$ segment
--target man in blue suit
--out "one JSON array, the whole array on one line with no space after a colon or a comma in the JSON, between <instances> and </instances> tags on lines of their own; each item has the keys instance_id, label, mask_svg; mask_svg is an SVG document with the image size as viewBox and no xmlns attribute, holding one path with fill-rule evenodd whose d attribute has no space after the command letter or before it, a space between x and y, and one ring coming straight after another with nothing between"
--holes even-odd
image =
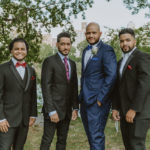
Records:
<instances>
[{"instance_id":1,"label":"man in blue suit","mask_svg":"<svg viewBox=\"0 0 150 150\"><path fill-rule=\"evenodd\" d=\"M80 109L82 121L87 135L90 146L90 150L104 150L105 148L105 138L104 131L111 104L110 94L116 78L116 71L117 67L116 58L114 51L112 47L108 45L103 43L100 39L102 33L98 24L93 22L92 22L87 25L85 34L87 42L90 44L84 49L82 57L82 66L81 85L81 89L80 93L79 98L81 105L81 111Z\"/></svg>"}]
</instances>

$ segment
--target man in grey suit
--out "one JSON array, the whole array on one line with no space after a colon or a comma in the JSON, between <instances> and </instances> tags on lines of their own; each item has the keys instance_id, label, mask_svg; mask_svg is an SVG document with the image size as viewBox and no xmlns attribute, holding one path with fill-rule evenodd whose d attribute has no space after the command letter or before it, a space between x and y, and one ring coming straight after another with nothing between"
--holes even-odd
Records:
<instances>
[{"instance_id":1,"label":"man in grey suit","mask_svg":"<svg viewBox=\"0 0 150 150\"><path fill-rule=\"evenodd\" d=\"M28 50L28 45L26 41L24 39L20 38L16 38L10 43L9 47L12 57L10 61L0 65L0 150L11 150L11 146L13 146L13 150L23 150L27 135L29 126L30 126L35 122L37 114L37 109L36 82L36 78L34 69L28 65L25 61L25 57L27 56Z\"/></svg>"},{"instance_id":2,"label":"man in grey suit","mask_svg":"<svg viewBox=\"0 0 150 150\"><path fill-rule=\"evenodd\" d=\"M146 134L150 125L150 66L150 55L142 52L136 48L136 43L135 34L133 30L129 28L125 28L127 29L122 29L119 34L120 44L121 50L122 48L123 55L122 59L118 62L118 77L115 89L113 101L112 106L112 115L115 121L116 120L120 120L120 124L124 145L126 150L145 150L145 144Z\"/></svg>"},{"instance_id":3,"label":"man in grey suit","mask_svg":"<svg viewBox=\"0 0 150 150\"><path fill-rule=\"evenodd\" d=\"M56 150L65 150L66 148L66 143L69 126L71 118L74 120L77 118L78 108L78 91L77 78L76 67L75 62L70 59L69 59L68 55L70 51L71 47L71 39L69 34L65 32L61 32L57 37L57 43L56 45L58 49L58 53L45 59L43 63L42 70L42 90L44 102L43 108L44 120L44 133L42 139L40 150L49 150L49 148L53 139L55 131L57 130L57 137Z\"/></svg>"}]
</instances>

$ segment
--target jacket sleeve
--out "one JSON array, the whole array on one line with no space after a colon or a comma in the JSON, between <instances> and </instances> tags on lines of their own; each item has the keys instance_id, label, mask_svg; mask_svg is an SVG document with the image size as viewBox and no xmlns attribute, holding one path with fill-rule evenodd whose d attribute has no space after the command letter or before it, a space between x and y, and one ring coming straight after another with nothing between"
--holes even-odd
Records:
<instances>
[{"instance_id":1,"label":"jacket sleeve","mask_svg":"<svg viewBox=\"0 0 150 150\"><path fill-rule=\"evenodd\" d=\"M37 96L36 83L36 74L34 69L33 71L33 75L31 80L33 80L32 93L32 97L31 110L30 116L37 116Z\"/></svg>"},{"instance_id":2,"label":"jacket sleeve","mask_svg":"<svg viewBox=\"0 0 150 150\"><path fill-rule=\"evenodd\" d=\"M52 90L51 86L52 88L53 72L53 67L48 58L43 62L42 69L41 81L42 91L44 103L44 111L47 113L51 112L55 110L56 110L53 103L52 96L52 91L50 90Z\"/></svg>"},{"instance_id":3,"label":"jacket sleeve","mask_svg":"<svg viewBox=\"0 0 150 150\"><path fill-rule=\"evenodd\" d=\"M110 47L109 49L105 49L103 52L103 66L104 74L105 78L104 76L104 81L99 93L97 99L98 100L103 104L105 103L105 101L107 98L110 92L111 91L116 79L116 73L117 67L116 56L113 49Z\"/></svg>"},{"instance_id":4,"label":"jacket sleeve","mask_svg":"<svg viewBox=\"0 0 150 150\"><path fill-rule=\"evenodd\" d=\"M78 96L78 84L77 75L76 66L74 62L74 69L75 67L74 72L73 85L73 103L72 101L73 105L73 109L79 109L79 105Z\"/></svg>"},{"instance_id":5,"label":"jacket sleeve","mask_svg":"<svg viewBox=\"0 0 150 150\"><path fill-rule=\"evenodd\" d=\"M149 68L150 64L150 55L146 54L148 55L141 55L140 58L137 58L137 67L136 65L137 73L137 82L135 96L133 101L132 99L131 109L135 110L137 112L141 112L146 99L150 91L150 66Z\"/></svg>"},{"instance_id":6,"label":"jacket sleeve","mask_svg":"<svg viewBox=\"0 0 150 150\"><path fill-rule=\"evenodd\" d=\"M5 77L4 73L2 69L2 66L0 66L0 120L4 119L5 118L6 118L4 114L4 102L3 97L4 91Z\"/></svg>"}]
</instances>

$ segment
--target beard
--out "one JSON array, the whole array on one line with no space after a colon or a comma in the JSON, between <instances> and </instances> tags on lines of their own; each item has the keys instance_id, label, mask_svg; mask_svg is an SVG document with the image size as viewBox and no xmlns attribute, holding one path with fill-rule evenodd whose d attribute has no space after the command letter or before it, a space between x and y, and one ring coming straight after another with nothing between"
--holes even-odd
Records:
<instances>
[{"instance_id":1,"label":"beard","mask_svg":"<svg viewBox=\"0 0 150 150\"><path fill-rule=\"evenodd\" d=\"M128 50L124 50L124 48L121 48L123 53L128 53L132 51L134 47L132 47L128 46Z\"/></svg>"}]
</instances>

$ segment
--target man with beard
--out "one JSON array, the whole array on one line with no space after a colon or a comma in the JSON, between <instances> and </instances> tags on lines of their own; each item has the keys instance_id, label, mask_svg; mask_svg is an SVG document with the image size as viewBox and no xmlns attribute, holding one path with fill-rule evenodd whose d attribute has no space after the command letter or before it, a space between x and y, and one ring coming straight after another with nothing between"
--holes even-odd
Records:
<instances>
[{"instance_id":1,"label":"man with beard","mask_svg":"<svg viewBox=\"0 0 150 150\"><path fill-rule=\"evenodd\" d=\"M145 144L146 134L150 125L150 55L142 52L137 49L139 48L136 48L136 43L135 34L133 30L129 28L125 28L127 29L123 29L119 32L120 46L122 50L123 54L123 55L122 59L118 62L118 77L115 89L112 108L112 113L113 119L117 121L120 120L120 124L124 145L126 150L145 150Z\"/></svg>"},{"instance_id":2,"label":"man with beard","mask_svg":"<svg viewBox=\"0 0 150 150\"><path fill-rule=\"evenodd\" d=\"M0 65L0 150L11 150L11 147L13 147L13 150L23 150L27 135L29 126L32 126L36 119L37 113L36 82L36 78L34 69L28 65L25 61L25 57L27 56L28 50L28 45L26 41L24 39L20 38L16 38L10 43L9 47L12 57L10 61Z\"/></svg>"},{"instance_id":3,"label":"man with beard","mask_svg":"<svg viewBox=\"0 0 150 150\"><path fill-rule=\"evenodd\" d=\"M102 33L98 24L93 22L92 22L87 25L86 30L85 36L89 45L84 49L82 57L82 64L81 85L81 89L80 93L79 98L81 105L81 115L83 123L88 139L90 146L90 150L104 150L105 148L105 138L104 131L111 104L110 94L116 78L116 67L117 69L116 57L114 51L112 47L102 42L100 38Z\"/></svg>"},{"instance_id":4,"label":"man with beard","mask_svg":"<svg viewBox=\"0 0 150 150\"><path fill-rule=\"evenodd\" d=\"M57 41L56 45L58 49L58 53L45 59L43 63L42 70L42 76L41 80L42 86L42 91L44 102L43 109L42 109L44 117L44 131L41 144L40 150L49 150L53 139L54 137L55 131L57 131L57 137L56 150L66 150L66 142L69 128L70 120L76 120L76 119L78 115L78 86L77 79L76 66L75 62L70 59L68 55L71 49L71 39L70 34L66 32L63 32L57 35Z\"/></svg>"}]
</instances>

